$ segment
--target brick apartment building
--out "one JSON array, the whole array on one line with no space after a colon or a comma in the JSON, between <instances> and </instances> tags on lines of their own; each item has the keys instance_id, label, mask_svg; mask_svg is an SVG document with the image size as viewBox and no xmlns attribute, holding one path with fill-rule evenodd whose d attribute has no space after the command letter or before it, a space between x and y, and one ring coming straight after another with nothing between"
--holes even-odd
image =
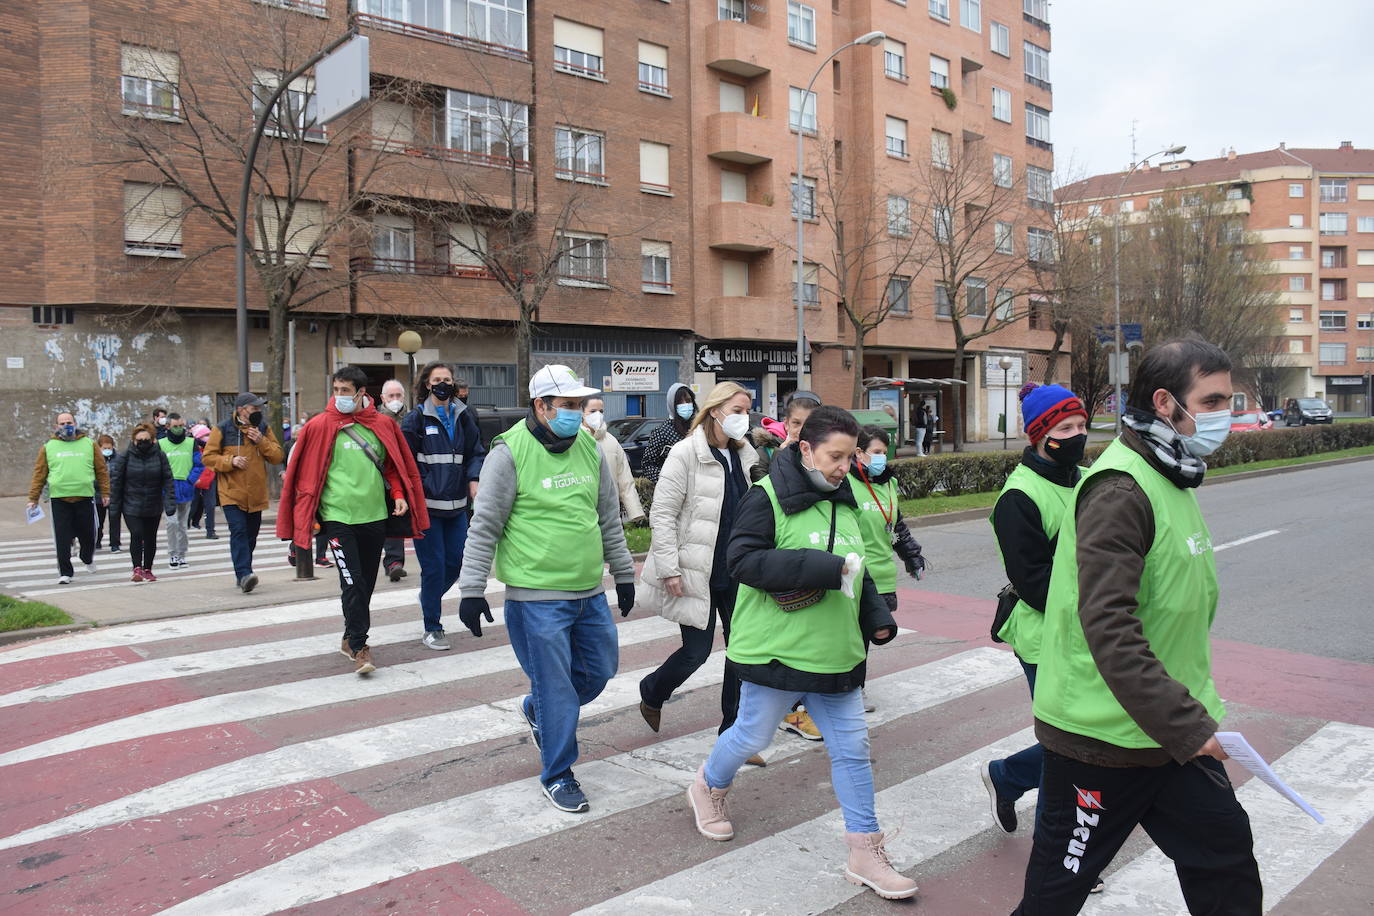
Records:
<instances>
[{"instance_id":1,"label":"brick apartment building","mask_svg":"<svg viewBox=\"0 0 1374 916\"><path fill-rule=\"evenodd\" d=\"M1358 149L1347 140L1333 149L1279 148L1241 155L1233 150L1218 158L1194 161L1185 159L1141 169L1123 181L1124 173L1099 175L1058 190L1058 204L1082 219L1122 214L1122 226L1144 221L1162 194L1221 189L1228 208L1262 244L1275 272L1286 350L1280 398L1315 397L1327 399L1339 416L1374 416L1370 369L1374 367L1374 149Z\"/></svg>"},{"instance_id":2,"label":"brick apartment building","mask_svg":"<svg viewBox=\"0 0 1374 916\"><path fill-rule=\"evenodd\" d=\"M182 105L203 106L236 139L252 128L253 84L281 78L292 52L271 50L287 34L310 50L345 30L351 14L370 41L374 102L347 127L308 128L307 141L339 152L326 160L289 228L305 240L370 169L369 201L309 264L321 292L296 314L293 353L300 414L323 406L328 372L341 363L363 364L377 380L406 376L395 334L419 322L425 341L416 359L445 358L472 382L474 403L522 404L515 382L514 305L471 254L472 247L500 244L490 227L448 213L465 193L511 191L535 212L531 231L565 238L559 278L542 301L532 363L568 362L608 389L611 414L661 415L668 385L736 379L751 389L766 412L794 385L793 220L788 206L797 126L805 130L809 173L824 142L860 180L848 186L856 200L884 200L943 144L972 144L1046 208L1051 167L1047 0L818 0L608 0L597 5L561 0L37 0L0 9L6 91L0 99L0 188L11 203L2 219L12 254L0 276L5 365L0 388L20 408L21 455L38 446L56 409L74 404L84 425L121 436L156 404L196 417L218 415L235 388L232 237L193 210L157 170L130 158L108 126L122 118L156 119L167 136L191 150ZM908 304L868 336L864 373L946 379L953 375L950 323L940 317L934 280L919 273L901 289ZM1041 374L1053 336L1030 316L972 344L965 374L968 436L993 435L1007 383ZM813 285L811 262L834 243L819 223L807 225L804 291L811 388L847 404L852 370L852 339L835 297ZM250 270L252 385L265 391L266 317ZM821 73L803 122L800 91L829 51L873 29L887 33L885 46L848 49ZM229 155L207 164L220 190L236 190L238 166ZM26 477L20 462L6 462L0 492L17 493ZM617 359L649 364L624 382L610 380ZM312 84L303 79L288 99L307 118ZM1005 353L1017 358L1015 378L987 370ZM1009 244L1031 245L1023 222L1009 229ZM269 137L259 155L273 176L275 142ZM948 385L928 390L946 415ZM886 295L891 278L876 278L871 296ZM200 170L199 158L185 154L179 168Z\"/></svg>"}]
</instances>

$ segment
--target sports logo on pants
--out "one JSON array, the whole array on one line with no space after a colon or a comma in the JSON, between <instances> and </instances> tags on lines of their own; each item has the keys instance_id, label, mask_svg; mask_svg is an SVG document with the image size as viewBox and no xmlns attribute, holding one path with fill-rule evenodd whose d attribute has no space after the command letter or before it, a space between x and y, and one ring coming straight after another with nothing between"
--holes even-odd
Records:
<instances>
[{"instance_id":1,"label":"sports logo on pants","mask_svg":"<svg viewBox=\"0 0 1374 916\"><path fill-rule=\"evenodd\" d=\"M1076 800L1075 816L1076 824L1067 845L1067 854L1063 860L1063 867L1077 874L1090 837L1092 828L1097 826L1100 820L1100 814L1092 813L1092 809L1105 810L1102 803L1102 794L1100 790L1086 790L1075 786Z\"/></svg>"},{"instance_id":2,"label":"sports logo on pants","mask_svg":"<svg viewBox=\"0 0 1374 916\"><path fill-rule=\"evenodd\" d=\"M338 538L330 538L328 542L335 559L337 567L344 581L348 585L353 585L353 581L349 570L347 564L344 551Z\"/></svg>"}]
</instances>

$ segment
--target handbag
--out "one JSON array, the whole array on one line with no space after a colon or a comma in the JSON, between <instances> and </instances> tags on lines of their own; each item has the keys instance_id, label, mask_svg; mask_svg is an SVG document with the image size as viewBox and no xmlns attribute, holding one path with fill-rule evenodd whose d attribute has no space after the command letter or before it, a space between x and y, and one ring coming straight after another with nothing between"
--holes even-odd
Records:
<instances>
[{"instance_id":1,"label":"handbag","mask_svg":"<svg viewBox=\"0 0 1374 916\"><path fill-rule=\"evenodd\" d=\"M385 484L384 461L375 451L370 444L355 432L351 425L343 427L342 431L359 446L383 477L385 502L387 513L384 524L384 531L386 539L412 537L414 533L410 509L400 515L394 515L395 502Z\"/></svg>"},{"instance_id":2,"label":"handbag","mask_svg":"<svg viewBox=\"0 0 1374 916\"><path fill-rule=\"evenodd\" d=\"M996 643L1005 643L998 635L1019 602L1020 598L1013 585L1009 583L998 592L998 602L991 627L990 634L992 641Z\"/></svg>"},{"instance_id":3,"label":"handbag","mask_svg":"<svg viewBox=\"0 0 1374 916\"><path fill-rule=\"evenodd\" d=\"M194 488L198 490L205 491L212 486L215 479L215 472L212 468L204 468L194 484Z\"/></svg>"},{"instance_id":4,"label":"handbag","mask_svg":"<svg viewBox=\"0 0 1374 916\"><path fill-rule=\"evenodd\" d=\"M821 602L825 596L825 589L798 589L784 592L773 592L772 596L782 612L793 612L813 606ZM837 504L831 499L832 513L830 523L829 538L825 552L832 552L836 534Z\"/></svg>"}]
</instances>

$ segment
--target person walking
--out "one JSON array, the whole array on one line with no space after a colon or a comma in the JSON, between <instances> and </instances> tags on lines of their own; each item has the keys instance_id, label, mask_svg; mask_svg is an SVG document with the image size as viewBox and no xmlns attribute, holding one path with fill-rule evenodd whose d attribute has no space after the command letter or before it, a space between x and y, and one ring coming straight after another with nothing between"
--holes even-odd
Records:
<instances>
[{"instance_id":1,"label":"person walking","mask_svg":"<svg viewBox=\"0 0 1374 916\"><path fill-rule=\"evenodd\" d=\"M131 582L157 581L153 566L157 545L157 533L162 515L172 518L176 514L175 477L168 456L159 446L155 427L145 422L134 429L130 448L118 457L111 500L112 511L122 514L129 533L130 559L133 568Z\"/></svg>"},{"instance_id":2,"label":"person walking","mask_svg":"<svg viewBox=\"0 0 1374 916\"><path fill-rule=\"evenodd\" d=\"M751 437L760 459L751 473L752 482L756 482L767 476L771 462L777 451L795 443L802 427L813 410L822 404L820 397L813 392L803 390L794 392L785 398L781 420L781 436L776 422L770 426L769 421L752 432Z\"/></svg>"},{"instance_id":3,"label":"person walking","mask_svg":"<svg viewBox=\"0 0 1374 916\"><path fill-rule=\"evenodd\" d=\"M196 490L195 485L204 468L200 450L196 448L195 440L188 433L186 422L178 412L168 413L167 435L158 441L161 450L167 457L175 483L175 515L167 521L167 534L170 568L188 567L190 515Z\"/></svg>"},{"instance_id":4,"label":"person walking","mask_svg":"<svg viewBox=\"0 0 1374 916\"><path fill-rule=\"evenodd\" d=\"M425 365L417 376L415 394L417 406L401 420L401 431L418 467L430 523L424 537L413 542L422 578L419 597L424 631L421 644L431 649L442 651L450 648L442 621L442 599L457 580L461 571L468 530L470 500L476 499L485 453L477 425L465 403L456 400L452 366L436 360Z\"/></svg>"},{"instance_id":5,"label":"person walking","mask_svg":"<svg viewBox=\"0 0 1374 916\"><path fill-rule=\"evenodd\" d=\"M377 405L378 413L400 423L407 413L404 384L395 379L390 379L383 383L381 390L381 403ZM407 576L405 565L405 538L395 537L388 537L385 542L383 553L383 567L392 583Z\"/></svg>"},{"instance_id":6,"label":"person walking","mask_svg":"<svg viewBox=\"0 0 1374 916\"><path fill-rule=\"evenodd\" d=\"M292 541L295 550L310 550L317 518L330 546L339 575L344 629L340 651L355 664L355 672L362 676L375 670L375 662L367 642L370 628L370 603L378 574L388 516L408 517L407 534L421 539L429 521L417 467L395 421L378 413L366 393L367 374L360 368L349 365L336 370L331 379L332 397L325 411L315 416L297 433L283 483L276 525L276 536Z\"/></svg>"},{"instance_id":7,"label":"person walking","mask_svg":"<svg viewBox=\"0 0 1374 916\"><path fill-rule=\"evenodd\" d=\"M203 527L205 540L217 539L215 506L217 501L217 488L215 480L215 472L203 466L203 454L210 432L209 424L199 423L191 429L191 435L195 441L195 447L201 454L202 470L194 485L195 493L192 502L190 521L193 528Z\"/></svg>"},{"instance_id":8,"label":"person walking","mask_svg":"<svg viewBox=\"0 0 1374 916\"><path fill-rule=\"evenodd\" d=\"M936 411L936 403L933 399L925 403L925 432L923 440L923 455L932 455L933 441L940 419Z\"/></svg>"},{"instance_id":9,"label":"person walking","mask_svg":"<svg viewBox=\"0 0 1374 916\"><path fill-rule=\"evenodd\" d=\"M1041 636L1056 542L1066 507L1081 476L1080 465L1087 440L1087 414L1084 405L1070 390L1058 385L1038 386L1030 382L1019 393L1023 424L1029 441L1020 462L1007 479L989 517L1011 588L1016 594L1003 600L1013 608L994 634L997 640L1010 644L1025 675L1032 698L1041 650ZM979 772L988 794L995 824L1006 833L1015 833L1019 824L1014 804L1026 792L1040 787L1043 751L1038 743L1005 758L979 764Z\"/></svg>"},{"instance_id":10,"label":"person walking","mask_svg":"<svg viewBox=\"0 0 1374 916\"><path fill-rule=\"evenodd\" d=\"M38 452L28 492L27 511L36 510L45 485L47 489L59 572L58 584L69 584L75 572L71 559L73 539L78 543L80 561L88 573L95 573L96 514L93 503L100 500L108 507L110 496L110 479L105 459L99 445L78 428L73 413L63 412L56 415L53 435Z\"/></svg>"},{"instance_id":11,"label":"person walking","mask_svg":"<svg viewBox=\"0 0 1374 916\"><path fill-rule=\"evenodd\" d=\"M926 444L925 439L928 422L928 415L923 402L918 402L912 408L913 443L915 447L917 457L924 457L926 453Z\"/></svg>"},{"instance_id":12,"label":"person walking","mask_svg":"<svg viewBox=\"0 0 1374 916\"><path fill-rule=\"evenodd\" d=\"M668 418L653 431L645 445L641 463L641 473L651 481L655 483L670 448L688 435L691 420L697 412L694 391L684 383L674 383L669 387L666 398L669 414Z\"/></svg>"},{"instance_id":13,"label":"person walking","mask_svg":"<svg viewBox=\"0 0 1374 916\"><path fill-rule=\"evenodd\" d=\"M223 422L211 430L202 458L204 465L215 471L218 500L230 530L230 549L237 587L244 593L252 592L259 580L253 570L253 557L260 528L262 512L268 507L267 464L280 465L284 457L282 447L267 426L261 409L265 400L245 391L236 397L232 414Z\"/></svg>"},{"instance_id":14,"label":"person walking","mask_svg":"<svg viewBox=\"0 0 1374 916\"><path fill-rule=\"evenodd\" d=\"M149 421L153 426L156 432L156 438L160 440L166 436L169 422L167 409L162 407L156 407L151 412L149 416Z\"/></svg>"},{"instance_id":15,"label":"person walking","mask_svg":"<svg viewBox=\"0 0 1374 916\"><path fill-rule=\"evenodd\" d=\"M645 515L624 450L617 438L607 432L604 397L592 396L586 399L583 409L583 425L595 439L603 462L609 465L619 493L622 519L627 524L642 520Z\"/></svg>"},{"instance_id":16,"label":"person walking","mask_svg":"<svg viewBox=\"0 0 1374 916\"><path fill-rule=\"evenodd\" d=\"M726 561L726 552L740 503L749 487L749 474L758 457L748 441L750 394L735 382L722 382L713 387L691 425L690 436L672 447L656 485L651 506L652 541L637 590L642 606L680 625L682 644L662 664L639 682L640 712L652 731L659 732L663 704L710 656L718 621L728 647L737 591ZM721 687L721 733L736 721L741 682L728 667ZM745 762L763 765L763 757L755 755Z\"/></svg>"},{"instance_id":17,"label":"person walking","mask_svg":"<svg viewBox=\"0 0 1374 916\"><path fill-rule=\"evenodd\" d=\"M97 513L97 529L94 549L99 550L103 547L105 531L108 523L109 539L109 552L116 553L121 550L121 526L119 514L109 512L108 502L104 500L93 500ZM113 437L107 434L101 434L95 441L106 464L108 474L113 474L117 451ZM111 477L111 489L114 481Z\"/></svg>"},{"instance_id":18,"label":"person walking","mask_svg":"<svg viewBox=\"0 0 1374 916\"><path fill-rule=\"evenodd\" d=\"M541 792L557 810L578 813L591 807L572 770L578 755L576 732L580 708L598 697L619 666L617 633L604 592L604 565L611 567L622 617L630 612L635 602L634 563L626 546L616 485L591 436L580 432L583 400L599 391L586 386L567 365L548 365L534 373L529 383L530 413L526 419L494 438L483 466L482 488L467 541L460 579L460 618L475 636L481 636L481 620L493 621L485 594L489 572L506 585L505 621L513 650L532 687L519 706L541 759Z\"/></svg>"},{"instance_id":19,"label":"person walking","mask_svg":"<svg viewBox=\"0 0 1374 916\"><path fill-rule=\"evenodd\" d=\"M1214 344L1192 337L1167 342L1145 353L1134 373L1120 434L1084 474L1062 517L1046 603L1033 707L1036 735L1044 750L1041 790L1044 806L1036 828L1017 916L1078 914L1093 884L1138 824L1173 862L1188 912L1216 916L1253 916L1263 910L1263 894L1249 821L1221 762L1227 756L1215 735L1226 710L1213 680L1209 633L1217 608L1218 584L1211 538L1195 494L1207 471L1206 458L1229 434L1233 389L1230 357Z\"/></svg>"},{"instance_id":20,"label":"person walking","mask_svg":"<svg viewBox=\"0 0 1374 916\"><path fill-rule=\"evenodd\" d=\"M866 640L880 645L895 637L896 623L863 564L864 546L855 496L847 478L860 431L848 411L822 405L811 412L795 447L778 451L767 476L741 502L727 551L730 574L740 583L726 662L742 681L738 717L719 737L686 793L697 830L709 839L724 841L735 836L726 798L739 768L751 756L766 748L782 719L796 702L803 699L823 732L831 762L831 782L843 813L849 855L844 877L849 881L872 889L886 899L906 899L916 894L916 883L895 870L888 859L876 814L868 735L861 694L866 672Z\"/></svg>"}]
</instances>

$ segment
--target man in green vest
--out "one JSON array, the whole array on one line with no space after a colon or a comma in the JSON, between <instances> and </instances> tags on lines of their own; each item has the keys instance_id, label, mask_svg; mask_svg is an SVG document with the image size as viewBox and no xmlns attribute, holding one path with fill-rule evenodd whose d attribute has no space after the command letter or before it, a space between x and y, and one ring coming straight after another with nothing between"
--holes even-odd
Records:
<instances>
[{"instance_id":1,"label":"man in green vest","mask_svg":"<svg viewBox=\"0 0 1374 916\"><path fill-rule=\"evenodd\" d=\"M584 398L600 392L585 385L568 366L550 365L533 374L529 384L530 415L493 440L482 469L482 488L468 535L460 579L460 618L476 637L481 635L481 618L494 622L485 595L489 572L505 585L505 621L513 649L532 686L520 710L541 756L542 793L558 810L578 813L590 807L571 769L578 756L576 729L581 707L597 697L618 668L618 638L602 582L607 562L615 579L619 610L626 616L634 605L634 565L625 543L618 488L591 434L581 429Z\"/></svg>"},{"instance_id":2,"label":"man in green vest","mask_svg":"<svg viewBox=\"0 0 1374 916\"><path fill-rule=\"evenodd\" d=\"M1082 478L1061 521L1044 617L1040 660L1033 703L1036 735L1043 748L1042 803L1018 916L1077 914L1094 882L1138 824L1174 862L1188 910L1195 914L1257 916L1262 910L1262 891L1248 817L1239 803L1221 762L1226 756L1215 735L1225 710L1212 679L1209 634L1219 591L1211 539L1195 495L1206 469L1205 457L1221 444L1230 429L1231 362L1224 350L1193 336L1160 345L1141 359L1123 417L1123 431Z\"/></svg>"},{"instance_id":3,"label":"man in green vest","mask_svg":"<svg viewBox=\"0 0 1374 916\"><path fill-rule=\"evenodd\" d=\"M31 512L37 509L42 491L46 483L50 499L49 510L52 521L59 571L59 584L70 584L74 573L71 557L71 543L74 538L79 542L79 556L87 572L96 573L94 561L96 518L94 503L98 491L102 505L108 506L110 487L107 466L98 444L87 438L85 432L78 429L70 411L57 414L53 435L38 452L28 496L27 509Z\"/></svg>"},{"instance_id":4,"label":"man in green vest","mask_svg":"<svg viewBox=\"0 0 1374 916\"><path fill-rule=\"evenodd\" d=\"M177 412L167 413L166 435L158 439L159 448L167 455L175 486L176 514L168 519L166 530L169 556L169 567L182 568L188 566L187 557L189 546L188 535L190 512L195 492L194 483L203 468L194 440L188 433L185 419Z\"/></svg>"}]
</instances>

